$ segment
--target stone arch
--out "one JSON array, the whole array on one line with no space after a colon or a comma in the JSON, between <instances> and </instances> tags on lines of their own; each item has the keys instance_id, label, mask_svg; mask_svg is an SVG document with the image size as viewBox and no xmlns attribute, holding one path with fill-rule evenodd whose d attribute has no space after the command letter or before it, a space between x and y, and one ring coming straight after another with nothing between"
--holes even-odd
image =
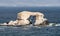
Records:
<instances>
[{"instance_id":1,"label":"stone arch","mask_svg":"<svg viewBox=\"0 0 60 36\"><path fill-rule=\"evenodd\" d=\"M44 14L38 12L34 12L24 11L17 14L17 20L15 21L11 21L6 23L8 24L4 23L3 25L29 25L30 21L27 19L31 16L36 16L36 22L35 20L34 25L41 25L39 24L45 25L46 23L47 22L48 23L45 18L44 19ZM33 19L34 19L34 18L33 17Z\"/></svg>"},{"instance_id":2,"label":"stone arch","mask_svg":"<svg viewBox=\"0 0 60 36\"><path fill-rule=\"evenodd\" d=\"M23 23L24 21L22 21L22 20L28 20L27 22L28 22L28 23L26 23L26 24L29 24L29 21L28 19L30 16L36 16L36 20L35 20L35 23L33 24L38 25L44 22L45 20L44 20L44 14L39 12L29 12L29 11L23 11L23 12L18 13L18 17L17 18L18 18L21 24L21 20ZM25 24L24 25L25 25Z\"/></svg>"}]
</instances>

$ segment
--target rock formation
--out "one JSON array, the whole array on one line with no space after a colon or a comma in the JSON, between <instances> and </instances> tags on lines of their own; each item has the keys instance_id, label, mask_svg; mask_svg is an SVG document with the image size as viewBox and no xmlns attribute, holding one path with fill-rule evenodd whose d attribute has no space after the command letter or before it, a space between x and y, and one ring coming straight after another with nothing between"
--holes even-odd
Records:
<instances>
[{"instance_id":1,"label":"rock formation","mask_svg":"<svg viewBox=\"0 0 60 36\"><path fill-rule=\"evenodd\" d=\"M48 20L44 18L44 14L39 12L34 12L24 11L19 13L18 14L17 19L19 20L18 23L18 24L22 25L26 25L30 23L31 22L27 19L31 16L36 16L36 20L34 24L35 25L45 24L47 22L44 22Z\"/></svg>"},{"instance_id":2,"label":"rock formation","mask_svg":"<svg viewBox=\"0 0 60 36\"><path fill-rule=\"evenodd\" d=\"M17 26L18 25L28 25L30 22L27 20L18 20Z\"/></svg>"},{"instance_id":3,"label":"rock formation","mask_svg":"<svg viewBox=\"0 0 60 36\"><path fill-rule=\"evenodd\" d=\"M36 19L34 25L46 25L47 24L47 20L48 19L44 18L44 14L39 12L35 12L23 11L24 12L19 12L17 15L17 20L15 21L11 21L7 24L5 22L4 25L28 25L30 24L30 21L27 19L31 16L36 16Z\"/></svg>"},{"instance_id":4,"label":"rock formation","mask_svg":"<svg viewBox=\"0 0 60 36\"><path fill-rule=\"evenodd\" d=\"M27 19L32 15L32 12L26 11L22 11L24 12L20 12L17 14L18 24L19 25L26 25L30 23L31 22Z\"/></svg>"},{"instance_id":5,"label":"rock formation","mask_svg":"<svg viewBox=\"0 0 60 36\"><path fill-rule=\"evenodd\" d=\"M22 20L26 19L25 20L29 18L33 13L28 11L22 11L24 12L19 12L17 15L17 19L21 19L19 20L24 19Z\"/></svg>"},{"instance_id":6,"label":"rock formation","mask_svg":"<svg viewBox=\"0 0 60 36\"><path fill-rule=\"evenodd\" d=\"M37 11L35 15L36 17L36 23L35 21L34 25L40 25L45 23L42 23L48 20L44 18L44 14L38 12Z\"/></svg>"},{"instance_id":7,"label":"rock formation","mask_svg":"<svg viewBox=\"0 0 60 36\"><path fill-rule=\"evenodd\" d=\"M12 21L12 20L7 24L10 25L17 25L18 21L19 20Z\"/></svg>"}]
</instances>

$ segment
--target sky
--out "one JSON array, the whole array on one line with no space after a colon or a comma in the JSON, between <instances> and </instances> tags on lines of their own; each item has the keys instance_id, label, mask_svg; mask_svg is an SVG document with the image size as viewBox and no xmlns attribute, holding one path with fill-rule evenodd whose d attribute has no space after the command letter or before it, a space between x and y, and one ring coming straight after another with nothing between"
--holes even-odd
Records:
<instances>
[{"instance_id":1,"label":"sky","mask_svg":"<svg viewBox=\"0 0 60 36\"><path fill-rule=\"evenodd\" d=\"M25 7L30 6L60 6L60 0L0 0L0 6L7 6L18 7L18 6L20 7L24 7L27 6Z\"/></svg>"}]
</instances>

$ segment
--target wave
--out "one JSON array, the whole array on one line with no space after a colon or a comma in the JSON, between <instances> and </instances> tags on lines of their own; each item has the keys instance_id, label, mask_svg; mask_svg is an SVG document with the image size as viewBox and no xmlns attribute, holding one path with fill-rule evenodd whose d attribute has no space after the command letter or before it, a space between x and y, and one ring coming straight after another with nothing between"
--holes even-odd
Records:
<instances>
[{"instance_id":1,"label":"wave","mask_svg":"<svg viewBox=\"0 0 60 36\"><path fill-rule=\"evenodd\" d=\"M60 26L60 23L49 23L48 27L49 26Z\"/></svg>"},{"instance_id":2,"label":"wave","mask_svg":"<svg viewBox=\"0 0 60 36\"><path fill-rule=\"evenodd\" d=\"M46 25L47 26L60 26L60 23L48 23L50 24ZM27 27L33 27L35 25L31 24L29 25L24 25ZM7 23L1 23L0 22L0 26L4 26L4 25L5 24ZM7 26L6 24L5 27L6 26ZM36 25L35 27L37 27ZM11 26L12 25L10 25L10 26ZM13 26L14 26L14 25L13 24ZM42 27L43 27L43 26L42 25ZM9 25L8 25L8 26L9 26Z\"/></svg>"}]
</instances>

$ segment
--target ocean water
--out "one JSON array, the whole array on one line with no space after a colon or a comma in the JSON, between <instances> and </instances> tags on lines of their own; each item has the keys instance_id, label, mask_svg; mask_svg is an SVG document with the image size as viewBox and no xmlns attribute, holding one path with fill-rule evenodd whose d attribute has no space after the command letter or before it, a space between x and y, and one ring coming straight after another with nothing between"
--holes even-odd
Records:
<instances>
[{"instance_id":1,"label":"ocean water","mask_svg":"<svg viewBox=\"0 0 60 36\"><path fill-rule=\"evenodd\" d=\"M8 22L8 21L12 20L16 20L17 16L17 13L23 11L28 11L37 12L41 12L45 15L45 19L46 17L50 23L54 23L58 24L59 23L60 25L60 7L0 7L0 23ZM28 26L23 27L25 26L21 27L7 26L0 26L0 36L60 36L60 26L54 26L48 27L50 26L46 27L42 27Z\"/></svg>"}]
</instances>

